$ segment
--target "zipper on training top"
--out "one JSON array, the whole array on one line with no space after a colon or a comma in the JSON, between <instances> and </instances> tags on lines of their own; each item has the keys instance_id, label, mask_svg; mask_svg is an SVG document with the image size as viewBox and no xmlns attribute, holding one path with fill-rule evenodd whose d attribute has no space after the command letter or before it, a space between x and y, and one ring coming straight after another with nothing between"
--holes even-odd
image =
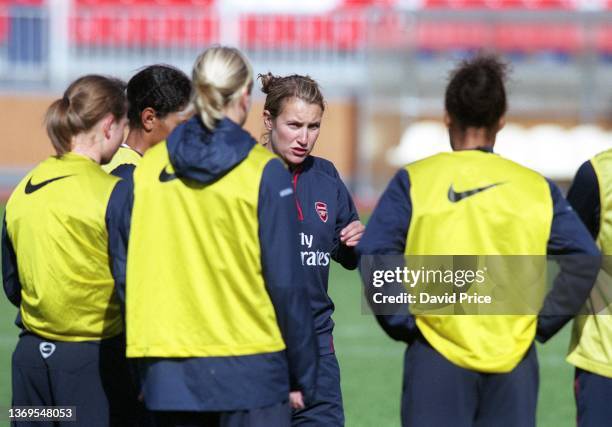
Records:
<instances>
[{"instance_id":1,"label":"zipper on training top","mask_svg":"<svg viewBox=\"0 0 612 427\"><path fill-rule=\"evenodd\" d=\"M299 170L295 170L293 174L293 183L294 195L297 209L298 213L298 219L301 221L305 220L304 219L303 213L297 194L297 183L300 172Z\"/></svg>"}]
</instances>

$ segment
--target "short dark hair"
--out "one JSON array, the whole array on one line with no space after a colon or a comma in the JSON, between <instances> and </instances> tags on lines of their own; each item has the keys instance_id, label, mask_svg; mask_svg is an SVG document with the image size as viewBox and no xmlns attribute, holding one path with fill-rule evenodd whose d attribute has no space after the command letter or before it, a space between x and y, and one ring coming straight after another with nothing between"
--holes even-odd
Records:
<instances>
[{"instance_id":1,"label":"short dark hair","mask_svg":"<svg viewBox=\"0 0 612 427\"><path fill-rule=\"evenodd\" d=\"M180 111L186 107L191 100L192 88L191 82L185 73L171 66L158 64L144 68L132 77L127 84L127 96L129 105L128 114L130 128L142 128L141 115L142 111L147 108L154 109L158 117L162 118L173 112Z\"/></svg>"},{"instance_id":2,"label":"short dark hair","mask_svg":"<svg viewBox=\"0 0 612 427\"><path fill-rule=\"evenodd\" d=\"M480 53L473 58L464 61L450 74L450 81L446 89L445 98L445 108L450 117L453 124L464 130L469 127L492 129L497 125L501 117L506 113L507 107L505 84L508 66L499 56L492 54Z\"/></svg>"}]
</instances>

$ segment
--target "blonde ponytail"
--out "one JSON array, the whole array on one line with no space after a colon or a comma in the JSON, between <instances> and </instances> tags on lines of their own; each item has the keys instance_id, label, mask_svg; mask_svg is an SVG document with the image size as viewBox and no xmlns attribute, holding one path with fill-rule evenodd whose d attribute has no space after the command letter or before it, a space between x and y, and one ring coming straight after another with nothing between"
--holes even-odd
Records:
<instances>
[{"instance_id":1,"label":"blonde ponytail","mask_svg":"<svg viewBox=\"0 0 612 427\"><path fill-rule=\"evenodd\" d=\"M224 115L223 110L232 102L239 97L243 89L249 86L253 81L253 75L251 66L247 59L238 49L227 47L211 47L202 53L197 59L193 69L192 78L195 90L195 106L205 126L211 130L215 128L218 121L222 119Z\"/></svg>"}]
</instances>

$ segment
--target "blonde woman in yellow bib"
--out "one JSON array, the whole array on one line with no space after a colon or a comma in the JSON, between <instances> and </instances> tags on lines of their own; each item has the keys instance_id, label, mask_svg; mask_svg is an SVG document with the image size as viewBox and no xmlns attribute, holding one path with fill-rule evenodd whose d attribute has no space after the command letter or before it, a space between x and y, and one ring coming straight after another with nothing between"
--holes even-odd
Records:
<instances>
[{"instance_id":1,"label":"blonde woman in yellow bib","mask_svg":"<svg viewBox=\"0 0 612 427\"><path fill-rule=\"evenodd\" d=\"M299 274L299 255L295 239L297 232L297 216L289 174L278 158L261 146L242 128L250 108L253 79L251 66L240 51L225 47L212 47L198 57L193 70L196 115L176 128L165 141L149 149L134 172L133 209L130 193L117 206L124 207L118 241L128 241L127 253L110 250L114 260L119 260L113 270L119 286L126 286L127 355L140 365L144 401L162 426L193 425L220 426L290 426L291 407L301 408L314 394L317 363L317 348L306 285Z\"/></svg>"}]
</instances>

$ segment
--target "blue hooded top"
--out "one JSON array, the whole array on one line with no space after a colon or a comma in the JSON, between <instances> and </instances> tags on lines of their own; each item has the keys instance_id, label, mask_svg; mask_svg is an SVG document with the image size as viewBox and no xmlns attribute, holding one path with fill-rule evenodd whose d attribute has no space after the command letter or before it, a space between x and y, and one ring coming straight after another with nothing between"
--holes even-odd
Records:
<instances>
[{"instance_id":1,"label":"blue hooded top","mask_svg":"<svg viewBox=\"0 0 612 427\"><path fill-rule=\"evenodd\" d=\"M279 160L273 159L265 166L259 188L258 217L262 272L286 347L282 352L229 357L163 358L140 359L138 363L142 388L147 408L157 410L198 411L229 411L254 409L286 401L290 390L302 390L306 401L312 400L314 394L317 364L317 351L312 319L304 281L291 279L300 278L299 257L297 253L297 212L292 193L290 175ZM167 139L167 148L176 178L190 180L205 184L221 179L246 158L257 142L238 125L227 118L220 121L214 130L208 130L197 116L176 128ZM133 181L129 178L119 183L111 196L107 218L109 231L112 268L120 298L125 299L126 258L133 198Z\"/></svg>"}]
</instances>

